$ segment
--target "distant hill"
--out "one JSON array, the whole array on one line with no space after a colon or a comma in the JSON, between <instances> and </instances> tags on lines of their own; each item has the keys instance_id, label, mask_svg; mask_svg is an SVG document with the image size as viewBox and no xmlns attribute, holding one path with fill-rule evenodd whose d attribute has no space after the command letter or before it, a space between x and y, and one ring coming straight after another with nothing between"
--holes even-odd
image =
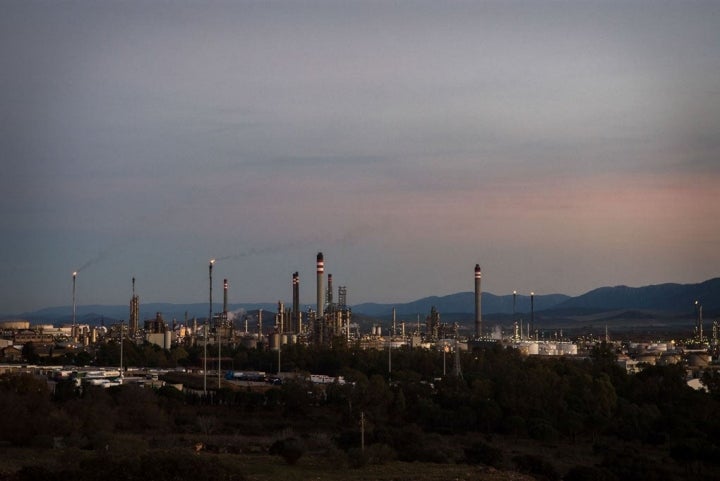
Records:
<instances>
[{"instance_id":1,"label":"distant hill","mask_svg":"<svg viewBox=\"0 0 720 481\"><path fill-rule=\"evenodd\" d=\"M419 313L423 319L434 305L441 314L453 313L458 314L474 315L474 292L462 292L445 296L432 296L419 299L408 303L388 304L366 303L353 306L353 312L373 316L380 316L385 317L391 315L393 307L395 307L397 316L414 317ZM507 314L513 314L513 295L498 296L487 292L482 294L481 305L483 315L500 313ZM536 311L552 308L571 298L563 294L534 295L534 307ZM517 295L515 309L517 313L530 312L530 296Z\"/></svg>"},{"instance_id":2,"label":"distant hill","mask_svg":"<svg viewBox=\"0 0 720 481\"><path fill-rule=\"evenodd\" d=\"M538 319L573 320L595 316L599 319L608 319L619 316L618 312L625 312L623 318L662 317L663 313L694 318L694 303L697 299L703 306L705 320L720 314L720 278L715 278L696 284L676 284L670 283L633 288L625 286L602 287L576 297L561 294L539 295L534 296L534 309ZM400 320L413 320L419 315L423 320L434 305L444 320L471 320L474 314L474 292L461 292L444 296L432 296L405 303L363 303L352 306L353 314L363 318L389 319L394 307ZM206 319L210 307L204 303L181 304L141 302L141 321L154 318L159 311L166 321L176 320L183 323L187 312L187 318ZM129 305L84 305L77 307L77 322L90 324L111 323L129 319ZM484 317L505 321L511 320L513 309L513 295L498 296L485 291L482 296L482 312ZM6 317L25 319L35 323L67 323L72 321L72 306L61 306L48 308ZM244 303L229 305L229 310L239 313L264 309L269 323L277 309L277 303ZM521 317L530 312L530 296L517 295L514 311ZM219 302L212 307L215 314L223 308ZM639 311L653 312L652 316ZM306 310L308 305L302 305L301 310Z\"/></svg>"},{"instance_id":3,"label":"distant hill","mask_svg":"<svg viewBox=\"0 0 720 481\"><path fill-rule=\"evenodd\" d=\"M720 311L720 278L714 278L698 284L676 284L670 283L640 287L636 288L624 286L606 287L599 288L582 295L568 299L553 308L558 309L570 309L574 308L611 310L624 309L644 309L682 313L694 312L694 303L697 299L703 306L704 313L710 314Z\"/></svg>"}]
</instances>

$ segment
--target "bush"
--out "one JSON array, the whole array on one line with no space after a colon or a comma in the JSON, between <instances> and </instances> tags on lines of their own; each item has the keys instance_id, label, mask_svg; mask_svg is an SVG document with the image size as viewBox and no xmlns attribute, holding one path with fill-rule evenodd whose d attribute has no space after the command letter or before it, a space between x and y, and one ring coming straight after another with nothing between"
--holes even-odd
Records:
<instances>
[{"instance_id":1,"label":"bush","mask_svg":"<svg viewBox=\"0 0 720 481\"><path fill-rule=\"evenodd\" d=\"M560 438L559 433L551 423L544 419L537 418L531 420L529 424L528 431L529 436L536 440L550 442L556 441Z\"/></svg>"},{"instance_id":2,"label":"bush","mask_svg":"<svg viewBox=\"0 0 720 481\"><path fill-rule=\"evenodd\" d=\"M397 453L391 446L381 443L369 445L363 452L360 448L354 448L348 451L348 462L351 468L359 468L368 465L383 465L397 459Z\"/></svg>"},{"instance_id":3,"label":"bush","mask_svg":"<svg viewBox=\"0 0 720 481\"><path fill-rule=\"evenodd\" d=\"M219 463L216 457L206 456L187 456L185 452L177 451L154 451L138 457L119 457L113 460L104 453L81 460L79 464L53 470L43 466L26 466L19 470L12 479L19 481L33 481L37 480L52 481L72 480L79 481L93 481L99 479L106 481L138 481L142 480L165 481L195 481L208 479L241 481L245 479L242 474Z\"/></svg>"},{"instance_id":4,"label":"bush","mask_svg":"<svg viewBox=\"0 0 720 481\"><path fill-rule=\"evenodd\" d=\"M457 462L461 460L462 454L450 442L447 438L437 434L421 434L411 438L405 438L405 445L396 445L400 461L412 462L416 461L443 464L448 464ZM412 439L412 442L406 442L410 439Z\"/></svg>"},{"instance_id":5,"label":"bush","mask_svg":"<svg viewBox=\"0 0 720 481\"><path fill-rule=\"evenodd\" d=\"M477 441L470 446L464 449L465 460L469 465L482 464L498 468L502 464L503 458L503 454L502 450L481 441Z\"/></svg>"},{"instance_id":6,"label":"bush","mask_svg":"<svg viewBox=\"0 0 720 481\"><path fill-rule=\"evenodd\" d=\"M554 466L543 458L535 455L523 455L512 458L519 471L533 475L539 480L552 481L556 481L560 480L560 475Z\"/></svg>"},{"instance_id":7,"label":"bush","mask_svg":"<svg viewBox=\"0 0 720 481\"><path fill-rule=\"evenodd\" d=\"M567 472L564 478L564 481L617 481L618 478L611 472L606 469L598 467L582 466L575 466Z\"/></svg>"},{"instance_id":8,"label":"bush","mask_svg":"<svg viewBox=\"0 0 720 481\"><path fill-rule=\"evenodd\" d=\"M269 454L274 455L278 455L282 457L288 465L295 465L305 451L305 446L303 442L296 438L292 437L286 439L277 441L270 447Z\"/></svg>"},{"instance_id":9,"label":"bush","mask_svg":"<svg viewBox=\"0 0 720 481\"><path fill-rule=\"evenodd\" d=\"M381 443L373 444L366 448L366 454L368 457L368 464L379 465L383 465L397 459L397 454L395 450L387 444Z\"/></svg>"},{"instance_id":10,"label":"bush","mask_svg":"<svg viewBox=\"0 0 720 481\"><path fill-rule=\"evenodd\" d=\"M351 468L357 469L365 466L368 461L368 457L364 451L359 448L353 448L348 451L348 463Z\"/></svg>"}]
</instances>

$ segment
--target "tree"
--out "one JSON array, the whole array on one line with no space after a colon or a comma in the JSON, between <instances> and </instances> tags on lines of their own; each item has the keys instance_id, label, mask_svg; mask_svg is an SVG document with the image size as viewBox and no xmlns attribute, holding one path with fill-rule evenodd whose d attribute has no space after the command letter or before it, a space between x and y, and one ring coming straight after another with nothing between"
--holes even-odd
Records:
<instances>
[{"instance_id":1,"label":"tree","mask_svg":"<svg viewBox=\"0 0 720 481\"><path fill-rule=\"evenodd\" d=\"M274 455L279 455L285 460L287 464L292 465L296 464L305 451L305 444L300 440L294 437L291 437L286 439L277 441L270 447L269 454Z\"/></svg>"},{"instance_id":2,"label":"tree","mask_svg":"<svg viewBox=\"0 0 720 481\"><path fill-rule=\"evenodd\" d=\"M48 434L52 427L48 423L45 416L50 415L53 411L53 407L50 401L50 394L45 381L29 374L5 374L0 379L0 410L3 414L0 418L0 438L18 445L28 445L36 436ZM37 414L43 412L43 417Z\"/></svg>"}]
</instances>

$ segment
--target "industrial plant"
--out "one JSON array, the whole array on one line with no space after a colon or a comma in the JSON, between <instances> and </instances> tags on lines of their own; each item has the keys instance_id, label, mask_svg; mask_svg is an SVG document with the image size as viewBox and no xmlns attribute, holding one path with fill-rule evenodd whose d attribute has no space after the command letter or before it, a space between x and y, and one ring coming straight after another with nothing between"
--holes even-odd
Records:
<instances>
[{"instance_id":1,"label":"industrial plant","mask_svg":"<svg viewBox=\"0 0 720 481\"><path fill-rule=\"evenodd\" d=\"M473 312L453 313L439 300L411 317L406 308L375 316L352 311L345 282L335 286L322 251L315 258L315 303L301 305L301 276L297 270L287 277L291 303L282 300L246 310L231 309L232 279L222 278L222 303L213 304L215 259L208 263L207 305L201 304L193 316L143 311L140 293L132 277L126 320L89 321L77 315L78 272L72 275L72 316L68 322L32 324L24 319L0 320L0 387L16 406L26 406L22 389L13 391L15 382L37 383L31 392L52 399L52 418L70 421L40 427L10 419L0 422L2 442L43 444L59 454L65 449L97 453L102 464L122 439L96 429L94 423L147 439L166 450L167 441L175 444L163 470L170 470L181 459L244 463L234 471L239 473L256 455L266 466L277 453L290 465L306 452L326 465L329 458L342 469L398 459L402 462L484 465L528 473L553 473L554 465L535 453L538 446L558 445L556 454L583 435L587 449L578 462L586 467L595 462L600 431L604 440L647 443L662 456L678 460L669 470L681 473L683 454L669 438L685 432L664 399L674 395L667 391L650 399L643 393L674 380L673 391L686 398L676 405L705 402L720 392L719 331L717 320L706 328L700 299L693 303L694 319L685 326L689 338L622 338L605 324L604 332L572 333L556 326L546 311L534 312L542 296L505 296L510 308L501 314L482 312L498 300L482 290L482 268L477 264L467 271L468 286L473 279L473 292L462 293L465 305L472 303ZM610 450L601 469L621 473L620 467L639 462L636 458L619 463ZM514 453L521 448L526 453L503 460L503 452ZM12 433L35 429L25 440ZM699 430L706 424L706 418L693 421ZM561 466L571 480L574 467ZM519 439L528 447L517 448Z\"/></svg>"},{"instance_id":2,"label":"industrial plant","mask_svg":"<svg viewBox=\"0 0 720 481\"><path fill-rule=\"evenodd\" d=\"M414 320L399 320L393 307L391 320L356 320L347 301L348 289L344 284L334 288L332 274L326 272L325 256L319 251L316 256L315 305L300 306L301 279L297 271L291 274L291 304L288 308L281 299L274 310L258 309L246 312L229 312L230 280L223 279L222 310L213 313L213 273L214 259L210 261L208 271L209 310L206 318L190 318L166 320L160 311L154 317L141 321L140 300L133 277L127 324L123 321L97 325L77 323L76 289L77 271L72 274L72 323L58 326L51 324L30 325L26 320L9 320L0 322L0 360L9 363L27 361L23 348L30 344L35 358L58 358L64 353L83 352L92 353L97 347L108 343L140 345L149 344L168 351L174 347L203 348L202 365L191 367L193 372L204 374L203 390L207 392L207 372L212 371L220 378L222 372L231 372L230 358L221 354L239 348L278 352L278 361L273 371L282 372L281 354L288 346L299 345L324 349L349 348L385 350L418 348L452 353L456 356L463 352L498 344L527 356L560 356L582 359L600 341L614 346L619 362L629 372L638 372L643 366L683 362L688 366L688 380L698 379L705 370L715 368L711 361L718 351L718 321L713 322L710 339L704 333L702 304L696 301L694 335L689 341L645 342L624 342L611 340L607 332L603 337L578 337L571 339L558 330L549 335L535 320L535 294L531 291L529 319L524 321L516 310L517 292L512 294L512 314L510 318L490 326L482 320L482 270L479 264L474 265L474 316L472 323L442 322L442 313L434 306L422 318L419 313Z\"/></svg>"}]
</instances>

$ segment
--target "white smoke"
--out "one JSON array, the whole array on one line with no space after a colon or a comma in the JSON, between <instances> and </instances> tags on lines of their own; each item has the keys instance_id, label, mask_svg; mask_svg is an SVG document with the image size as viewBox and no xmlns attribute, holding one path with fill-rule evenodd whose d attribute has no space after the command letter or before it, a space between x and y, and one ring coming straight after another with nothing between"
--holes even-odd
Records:
<instances>
[{"instance_id":1,"label":"white smoke","mask_svg":"<svg viewBox=\"0 0 720 481\"><path fill-rule=\"evenodd\" d=\"M227 314L227 318L229 322L233 322L238 319L242 319L242 317L246 314L246 310L244 308L240 308L233 311L229 311Z\"/></svg>"}]
</instances>

